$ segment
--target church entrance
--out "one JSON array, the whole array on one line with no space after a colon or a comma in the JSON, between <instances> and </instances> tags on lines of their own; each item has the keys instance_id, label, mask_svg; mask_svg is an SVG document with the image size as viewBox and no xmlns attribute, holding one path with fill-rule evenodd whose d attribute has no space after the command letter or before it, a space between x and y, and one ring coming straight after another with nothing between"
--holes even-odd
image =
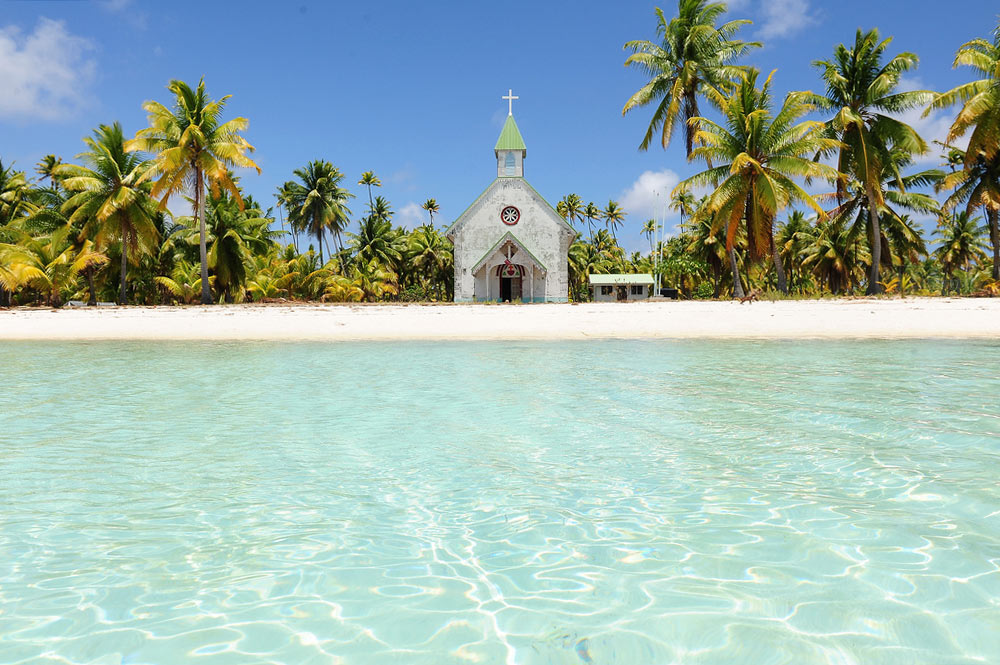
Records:
<instances>
[{"instance_id":1,"label":"church entrance","mask_svg":"<svg viewBox=\"0 0 1000 665\"><path fill-rule=\"evenodd\" d=\"M504 302L512 302L522 298L522 277L501 277L500 284L500 300Z\"/></svg>"},{"instance_id":2,"label":"church entrance","mask_svg":"<svg viewBox=\"0 0 1000 665\"><path fill-rule=\"evenodd\" d=\"M510 263L508 258L508 262L497 266L496 273L499 280L499 300L502 302L512 302L522 298L522 291L523 279L525 272L524 266Z\"/></svg>"}]
</instances>

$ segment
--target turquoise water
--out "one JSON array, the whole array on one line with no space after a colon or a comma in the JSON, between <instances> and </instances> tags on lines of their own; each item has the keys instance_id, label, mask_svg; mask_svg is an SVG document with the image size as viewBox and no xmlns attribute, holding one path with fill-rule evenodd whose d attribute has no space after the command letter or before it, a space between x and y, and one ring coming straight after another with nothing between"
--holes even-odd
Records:
<instances>
[{"instance_id":1,"label":"turquoise water","mask_svg":"<svg viewBox=\"0 0 1000 665\"><path fill-rule=\"evenodd\" d=\"M746 664L999 663L1000 650L1000 344L947 342L600 342L576 343L234 344L0 344L0 663L108 664L257 663Z\"/></svg>"}]
</instances>

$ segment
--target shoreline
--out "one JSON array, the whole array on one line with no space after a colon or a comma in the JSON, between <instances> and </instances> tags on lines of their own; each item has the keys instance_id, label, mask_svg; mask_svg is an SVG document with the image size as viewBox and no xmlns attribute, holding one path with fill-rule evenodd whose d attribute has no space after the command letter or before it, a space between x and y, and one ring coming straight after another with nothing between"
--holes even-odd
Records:
<instances>
[{"instance_id":1,"label":"shoreline","mask_svg":"<svg viewBox=\"0 0 1000 665\"><path fill-rule=\"evenodd\" d=\"M648 301L627 303L537 304L532 305L442 304L247 304L243 305L70 308L57 310L29 308L0 310L0 341L196 340L217 341L315 341L669 339L913 339L921 338L1000 339L1000 298L936 298L803 300L764 301L744 304L732 301Z\"/></svg>"}]
</instances>

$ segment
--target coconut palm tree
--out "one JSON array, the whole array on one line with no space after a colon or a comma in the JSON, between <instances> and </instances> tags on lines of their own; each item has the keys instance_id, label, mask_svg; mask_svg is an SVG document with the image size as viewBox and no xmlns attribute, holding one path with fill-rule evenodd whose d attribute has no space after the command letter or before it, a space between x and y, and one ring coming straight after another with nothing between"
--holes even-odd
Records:
<instances>
[{"instance_id":1,"label":"coconut palm tree","mask_svg":"<svg viewBox=\"0 0 1000 665\"><path fill-rule=\"evenodd\" d=\"M729 253L726 249L724 237L720 237L722 230L708 214L695 217L684 226L688 242L685 249L692 257L708 266L713 276L713 298L718 298L721 291L722 275L724 271L724 267L729 261Z\"/></svg>"},{"instance_id":2,"label":"coconut palm tree","mask_svg":"<svg viewBox=\"0 0 1000 665\"><path fill-rule=\"evenodd\" d=\"M924 113L962 103L962 108L950 128L946 141L950 144L971 130L968 146L965 155L965 167L970 168L980 159L990 162L1000 154L1000 63L1000 21L993 33L992 42L980 38L971 40L960 47L954 59L954 67L968 66L984 77L967 83L935 96Z\"/></svg>"},{"instance_id":3,"label":"coconut palm tree","mask_svg":"<svg viewBox=\"0 0 1000 665\"><path fill-rule=\"evenodd\" d=\"M239 134L247 129L249 123L246 118L238 117L226 122L221 121L222 112L231 96L227 95L215 101L210 98L202 78L194 91L186 82L171 80L166 88L175 96L173 109L153 100L142 104L148 115L149 127L139 131L126 148L131 151L143 151L154 155L156 181L153 187L153 196L161 197L161 208L165 208L170 197L184 189L193 191L194 212L199 221L202 304L209 304L213 302L208 272L207 233L205 226L205 198L206 186L216 196L223 189L229 192L242 208L242 198L229 169L233 167L261 169L246 155L255 148Z\"/></svg>"},{"instance_id":4,"label":"coconut palm tree","mask_svg":"<svg viewBox=\"0 0 1000 665\"><path fill-rule=\"evenodd\" d=\"M858 242L855 232L840 220L819 219L812 235L812 241L805 250L802 266L811 269L819 281L820 286L825 285L832 294L839 294L849 289L853 291L855 284L861 276L860 266L870 260L867 244Z\"/></svg>"},{"instance_id":5,"label":"coconut palm tree","mask_svg":"<svg viewBox=\"0 0 1000 665\"><path fill-rule=\"evenodd\" d=\"M558 213L567 221L572 225L581 220L584 207L581 197L574 192L565 196L557 204L556 208Z\"/></svg>"},{"instance_id":6,"label":"coconut palm tree","mask_svg":"<svg viewBox=\"0 0 1000 665\"><path fill-rule=\"evenodd\" d=\"M25 234L16 245L0 243L0 268L6 264L6 273L15 275L13 280L4 279L4 286L12 291L18 286L28 286L38 291L44 296L46 304L60 308L65 291L74 289L78 275L89 268L106 264L109 257L94 250L94 244L87 240L78 251L69 240L65 231L58 231L52 234L36 238Z\"/></svg>"},{"instance_id":7,"label":"coconut palm tree","mask_svg":"<svg viewBox=\"0 0 1000 665\"><path fill-rule=\"evenodd\" d=\"M382 184L379 178L371 171L366 171L361 176L357 184L367 186L369 197L370 207L373 207L372 188L373 186L377 187L381 187Z\"/></svg>"},{"instance_id":8,"label":"coconut palm tree","mask_svg":"<svg viewBox=\"0 0 1000 665\"><path fill-rule=\"evenodd\" d=\"M254 256L265 254L276 247L275 239L284 232L269 229L273 219L265 216L250 196L245 197L243 208L228 192L220 191L217 196L210 193L207 199L206 222L209 267L213 270L212 285L226 302L240 302L243 298L243 288L247 281L247 268L252 265ZM183 217L178 220L185 228L179 232L179 238L193 244L200 239L199 221L192 217Z\"/></svg>"},{"instance_id":9,"label":"coconut palm tree","mask_svg":"<svg viewBox=\"0 0 1000 665\"><path fill-rule=\"evenodd\" d=\"M671 201L668 207L672 210L678 212L680 217L679 226L683 226L686 218L690 216L697 208L697 201L692 193L685 191L683 192L677 192L671 197Z\"/></svg>"},{"instance_id":10,"label":"coconut palm tree","mask_svg":"<svg viewBox=\"0 0 1000 665\"><path fill-rule=\"evenodd\" d=\"M154 278L155 283L162 287L170 296L185 304L192 304L200 297L201 289L199 270L199 265L181 260L175 264L170 277L158 276Z\"/></svg>"},{"instance_id":11,"label":"coconut palm tree","mask_svg":"<svg viewBox=\"0 0 1000 665\"><path fill-rule=\"evenodd\" d=\"M92 240L100 251L105 252L113 243L121 246L119 304L127 304L127 274L129 257L136 262L156 249L159 237L155 222L157 211L147 179L154 163L126 150L127 144L120 124L116 122L110 126L101 124L84 142L89 149L76 156L83 161L83 165L67 164L54 167L54 175L60 178L66 190L75 193L62 204L61 210L71 224L82 224L81 235Z\"/></svg>"},{"instance_id":12,"label":"coconut palm tree","mask_svg":"<svg viewBox=\"0 0 1000 665\"><path fill-rule=\"evenodd\" d=\"M624 221L627 214L621 207L619 203L610 199L608 203L601 213L607 227L611 232L617 242L616 229L624 225Z\"/></svg>"},{"instance_id":13,"label":"coconut palm tree","mask_svg":"<svg viewBox=\"0 0 1000 665\"><path fill-rule=\"evenodd\" d=\"M14 170L13 165L5 167L0 159L0 227L5 226L15 219L26 213L27 196L29 189L27 181L23 172Z\"/></svg>"},{"instance_id":14,"label":"coconut palm tree","mask_svg":"<svg viewBox=\"0 0 1000 665\"><path fill-rule=\"evenodd\" d=\"M714 89L707 92L723 112L724 125L698 116L691 121L697 128L696 140L700 144L692 153L692 158L721 162L720 166L708 169L680 183L674 192L684 192L693 187L709 185L715 188L694 216L708 216L726 228L726 249L730 257L735 297L741 291L734 242L741 223L745 225L749 260L758 260L770 253L777 275L779 289L787 294L787 286L779 252L773 238L774 221L777 214L794 200L805 203L821 216L825 214L814 198L793 181L792 177L821 177L834 180L839 174L832 168L808 158L813 154L830 152L841 144L822 135L823 124L815 121L794 122L815 108L805 101L802 94L789 94L776 114L772 114L771 75L757 88L758 70L750 70L732 93L728 95Z\"/></svg>"},{"instance_id":15,"label":"coconut palm tree","mask_svg":"<svg viewBox=\"0 0 1000 665\"><path fill-rule=\"evenodd\" d=\"M641 233L646 236L650 246L650 255L653 255L653 236L660 228L655 219L648 219L643 225L641 229Z\"/></svg>"},{"instance_id":16,"label":"coconut palm tree","mask_svg":"<svg viewBox=\"0 0 1000 665\"><path fill-rule=\"evenodd\" d=\"M896 265L900 296L905 296L905 289L904 278L908 266L920 263L922 257L928 255L928 250L923 235L922 229L906 214L887 216L882 228L886 237L891 261Z\"/></svg>"},{"instance_id":17,"label":"coconut palm tree","mask_svg":"<svg viewBox=\"0 0 1000 665\"><path fill-rule=\"evenodd\" d=\"M663 149L667 148L676 125L684 123L687 155L692 155L694 136L689 120L700 115L698 98L706 86L721 90L741 74L742 68L732 63L760 43L732 39L740 27L751 22L746 20L733 20L717 26L717 22L727 9L726 3L703 0L678 0L678 15L668 22L661 10L656 8L658 42L639 40L626 42L624 49L631 52L624 64L639 69L650 79L626 101L622 114L653 103L657 106L639 148L646 151L658 133Z\"/></svg>"},{"instance_id":18,"label":"coconut palm tree","mask_svg":"<svg viewBox=\"0 0 1000 665\"><path fill-rule=\"evenodd\" d=\"M887 257L889 267L894 264L891 238L895 236L899 242L914 243L921 247L922 241L904 219L901 210L925 214L937 214L940 206L932 196L913 190L917 188L936 186L945 174L936 168L903 175L902 171L913 162L910 154L898 148L892 148L884 154L880 165L881 177L874 188L881 192L882 202L878 207L877 219L878 237L873 236L869 206L868 188L856 179L851 178L844 189L836 194L828 194L822 198L839 198L842 202L828 214L849 226L852 237L857 239L865 237L869 246L870 255L874 255L876 244L879 255Z\"/></svg>"},{"instance_id":19,"label":"coconut palm tree","mask_svg":"<svg viewBox=\"0 0 1000 665\"><path fill-rule=\"evenodd\" d=\"M439 297L447 297L450 292L450 285L453 279L453 247L451 242L440 232L429 225L420 227L412 232L407 239L409 264L423 277L425 285L429 282L443 288L444 293L438 293Z\"/></svg>"},{"instance_id":20,"label":"coconut palm tree","mask_svg":"<svg viewBox=\"0 0 1000 665\"><path fill-rule=\"evenodd\" d=\"M434 214L439 212L440 209L439 206L434 198L430 198L423 203L421 207L429 213L430 219L430 225L433 225L433 218Z\"/></svg>"},{"instance_id":21,"label":"coconut palm tree","mask_svg":"<svg viewBox=\"0 0 1000 665\"><path fill-rule=\"evenodd\" d=\"M384 210L378 214L374 212L362 220L358 234L351 234L351 246L357 260L362 266L361 270L367 270L372 261L395 272L401 263L405 249L404 239L399 231L392 226L391 219L391 210ZM379 210L381 197L376 197L375 208Z\"/></svg>"},{"instance_id":22,"label":"coconut palm tree","mask_svg":"<svg viewBox=\"0 0 1000 665\"><path fill-rule=\"evenodd\" d=\"M945 214L940 217L936 232L941 242L935 253L946 279L942 283L942 295L946 294L955 281L954 274L956 270L968 271L973 262L986 259L984 235L985 228L979 225L980 218L970 216L965 210L954 214Z\"/></svg>"},{"instance_id":23,"label":"coconut palm tree","mask_svg":"<svg viewBox=\"0 0 1000 665\"><path fill-rule=\"evenodd\" d=\"M301 231L313 234L317 239L320 262L324 264L323 245L323 236L327 229L332 231L336 241L338 252L342 252L341 235L349 222L350 211L346 205L347 200L354 196L340 185L344 176L334 165L324 160L314 160L304 167L293 171L300 181L286 181L281 190L291 228L297 232Z\"/></svg>"},{"instance_id":24,"label":"coconut palm tree","mask_svg":"<svg viewBox=\"0 0 1000 665\"><path fill-rule=\"evenodd\" d=\"M582 215L587 221L590 234L591 242L593 242L594 234L593 221L601 217L601 209L593 202L589 202L582 211Z\"/></svg>"},{"instance_id":25,"label":"coconut palm tree","mask_svg":"<svg viewBox=\"0 0 1000 665\"><path fill-rule=\"evenodd\" d=\"M842 142L838 158L838 170L856 181L866 197L870 223L869 238L880 239L879 214L884 202L884 167L892 162L891 153L894 149L915 155L926 152L928 146L913 128L892 115L922 106L932 99L933 93L926 91L901 92L897 90L902 75L918 65L917 55L908 52L900 53L883 63L892 37L882 40L875 29L865 32L859 29L853 46L838 45L831 60L814 62L827 88L825 95L807 94L808 101L835 114L828 122L828 131ZM871 295L880 292L881 243L873 242L871 248L871 264L866 292ZM838 192L842 198L846 195L847 179L841 178Z\"/></svg>"},{"instance_id":26,"label":"coconut palm tree","mask_svg":"<svg viewBox=\"0 0 1000 665\"><path fill-rule=\"evenodd\" d=\"M952 210L964 202L966 214L972 215L977 206L981 206L986 217L992 251L992 278L1000 281L1000 153L989 160L982 154L970 164L966 164L967 152L953 148L951 155L964 167L945 175L938 184L938 190L952 191L941 207L945 210Z\"/></svg>"},{"instance_id":27,"label":"coconut palm tree","mask_svg":"<svg viewBox=\"0 0 1000 665\"><path fill-rule=\"evenodd\" d=\"M802 263L805 251L813 239L813 229L803 212L798 210L793 210L786 221L780 224L777 230L775 239L784 265L788 266L789 289L801 287L803 270Z\"/></svg>"}]
</instances>

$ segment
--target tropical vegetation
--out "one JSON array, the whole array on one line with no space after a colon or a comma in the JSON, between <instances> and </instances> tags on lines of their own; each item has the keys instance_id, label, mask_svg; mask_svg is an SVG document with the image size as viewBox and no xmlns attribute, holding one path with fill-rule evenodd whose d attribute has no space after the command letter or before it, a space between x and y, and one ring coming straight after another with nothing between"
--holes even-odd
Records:
<instances>
[{"instance_id":1,"label":"tropical vegetation","mask_svg":"<svg viewBox=\"0 0 1000 665\"><path fill-rule=\"evenodd\" d=\"M673 228L663 219L634 214L604 192L566 193L555 209L578 232L568 251L570 298L589 299L588 276L603 273L656 273L661 286L676 288L686 298L729 298L755 291L781 297L934 294L1000 295L1000 28L958 46L953 66L975 77L945 92L913 90L903 78L919 66L917 54L893 49L892 38L864 28L815 63L815 89L775 97L775 72L764 76L746 59L762 44L738 38L749 21L724 21L725 2L679 0L675 15L656 9L653 38L627 41L625 66L644 75L639 89L624 102L623 115L652 111L641 131L639 147L668 146L675 131L684 131L684 153L700 169L678 185L664 204L681 222ZM0 158L0 306L114 302L142 305L290 301L358 302L451 300L455 265L439 199L425 196L416 228L400 226L395 209L374 170L349 175L325 155L307 155L266 201L253 197L240 182L247 170L260 172L247 136L249 119L228 114L231 96L211 97L203 79L195 85L170 80L166 101L145 101L146 125L130 135L115 121L90 131L74 158L47 154L29 169ZM915 111L950 114L948 136L933 145L902 119ZM626 238L640 238L635 249L626 249Z\"/></svg>"}]
</instances>

